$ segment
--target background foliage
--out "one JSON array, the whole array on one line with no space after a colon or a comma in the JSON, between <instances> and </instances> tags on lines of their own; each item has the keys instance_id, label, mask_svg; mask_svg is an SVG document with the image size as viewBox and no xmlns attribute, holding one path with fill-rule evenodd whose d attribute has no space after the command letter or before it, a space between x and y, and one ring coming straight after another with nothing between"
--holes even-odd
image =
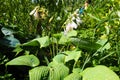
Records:
<instances>
[{"instance_id":1,"label":"background foliage","mask_svg":"<svg viewBox=\"0 0 120 80\"><path fill-rule=\"evenodd\" d=\"M28 0L0 0L0 6L1 4L0 11L0 51L0 79L3 80L60 80L87 80L85 79L92 80L104 80L107 78L103 75L109 76L113 76L115 80L119 80L120 74L120 0L93 0L89 3L88 8L84 10L82 14L79 15L82 21L78 28L67 33L67 35L64 35L64 24L71 14L73 14L76 9L80 9L85 5L85 0ZM40 18L39 20L35 20L34 17L29 14L36 6L40 6L40 9L45 13L40 13L44 18L44 19ZM98 73L95 74L94 71L98 71ZM99 73L99 72L100 69L103 72ZM109 80L113 80L111 77Z\"/></svg>"}]
</instances>

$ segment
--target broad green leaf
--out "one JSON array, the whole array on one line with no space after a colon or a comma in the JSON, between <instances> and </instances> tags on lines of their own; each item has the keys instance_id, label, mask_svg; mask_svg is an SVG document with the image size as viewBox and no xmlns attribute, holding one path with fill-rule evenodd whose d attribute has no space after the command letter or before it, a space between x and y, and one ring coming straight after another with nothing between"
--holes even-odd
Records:
<instances>
[{"instance_id":1,"label":"broad green leaf","mask_svg":"<svg viewBox=\"0 0 120 80\"><path fill-rule=\"evenodd\" d=\"M29 73L29 79L32 80L48 80L49 72L50 68L49 68L46 66L39 66L41 67L36 67L30 70Z\"/></svg>"},{"instance_id":2,"label":"broad green leaf","mask_svg":"<svg viewBox=\"0 0 120 80\"><path fill-rule=\"evenodd\" d=\"M20 56L16 58L15 58L12 60L6 63L6 65L23 65L33 67L38 66L40 62L39 61L39 60L36 56L32 55L23 55L25 56Z\"/></svg>"},{"instance_id":3,"label":"broad green leaf","mask_svg":"<svg viewBox=\"0 0 120 80\"><path fill-rule=\"evenodd\" d=\"M40 45L37 40L33 39L33 40L27 42L21 45L24 46L40 46Z\"/></svg>"},{"instance_id":4,"label":"broad green leaf","mask_svg":"<svg viewBox=\"0 0 120 80\"><path fill-rule=\"evenodd\" d=\"M73 68L72 72L75 73L80 73L81 71L81 69L79 68Z\"/></svg>"},{"instance_id":5,"label":"broad green leaf","mask_svg":"<svg viewBox=\"0 0 120 80\"><path fill-rule=\"evenodd\" d=\"M77 31L73 30L72 30L68 32L66 36L68 37L77 36Z\"/></svg>"},{"instance_id":6,"label":"broad green leaf","mask_svg":"<svg viewBox=\"0 0 120 80\"><path fill-rule=\"evenodd\" d=\"M86 40L84 40L77 38L70 38L71 43L72 43L82 49L87 50L93 50L94 51L98 50L101 46L101 45L95 42L91 42Z\"/></svg>"},{"instance_id":7,"label":"broad green leaf","mask_svg":"<svg viewBox=\"0 0 120 80\"><path fill-rule=\"evenodd\" d=\"M102 65L98 65L98 66L90 68L87 68L82 72L83 80L120 80L118 76L111 70L105 66Z\"/></svg>"},{"instance_id":8,"label":"broad green leaf","mask_svg":"<svg viewBox=\"0 0 120 80\"><path fill-rule=\"evenodd\" d=\"M64 78L64 80L82 80L81 77L82 76L78 73L71 73L71 74Z\"/></svg>"},{"instance_id":9,"label":"broad green leaf","mask_svg":"<svg viewBox=\"0 0 120 80\"><path fill-rule=\"evenodd\" d=\"M77 36L77 31L73 30L71 31L69 31L65 36L63 32L62 35L59 41L59 44L65 44L71 41L70 40L69 38L73 36Z\"/></svg>"},{"instance_id":10,"label":"broad green leaf","mask_svg":"<svg viewBox=\"0 0 120 80\"><path fill-rule=\"evenodd\" d=\"M65 57L65 62L67 62L71 60L75 60L77 63L78 60L81 56L81 51L68 51L64 52L68 55Z\"/></svg>"},{"instance_id":11,"label":"broad green leaf","mask_svg":"<svg viewBox=\"0 0 120 80\"><path fill-rule=\"evenodd\" d=\"M49 37L47 36L43 37L42 37L38 39L34 39L37 40L40 44L40 48L45 47L47 47L50 43Z\"/></svg>"},{"instance_id":12,"label":"broad green leaf","mask_svg":"<svg viewBox=\"0 0 120 80\"><path fill-rule=\"evenodd\" d=\"M69 73L69 68L67 68L64 64L60 64L59 62L59 64L54 62L51 62L53 63L49 65L50 69L49 79L47 80L63 80Z\"/></svg>"},{"instance_id":13,"label":"broad green leaf","mask_svg":"<svg viewBox=\"0 0 120 80\"><path fill-rule=\"evenodd\" d=\"M40 48L48 46L50 43L49 37L47 36L39 38L37 38L32 40L28 42L23 44L23 46L40 46Z\"/></svg>"},{"instance_id":14,"label":"broad green leaf","mask_svg":"<svg viewBox=\"0 0 120 80\"><path fill-rule=\"evenodd\" d=\"M53 62L62 63L66 62L65 61L65 55L63 54L59 54L57 55L53 58Z\"/></svg>"},{"instance_id":15,"label":"broad green leaf","mask_svg":"<svg viewBox=\"0 0 120 80\"><path fill-rule=\"evenodd\" d=\"M65 44L69 42L69 38L67 36L63 35L62 35L58 43L61 44Z\"/></svg>"},{"instance_id":16,"label":"broad green leaf","mask_svg":"<svg viewBox=\"0 0 120 80\"><path fill-rule=\"evenodd\" d=\"M101 45L103 45L97 50L101 52L105 50L106 49L110 49L110 47L111 47L109 42L106 42L109 40L105 39L101 39L96 42Z\"/></svg>"}]
</instances>

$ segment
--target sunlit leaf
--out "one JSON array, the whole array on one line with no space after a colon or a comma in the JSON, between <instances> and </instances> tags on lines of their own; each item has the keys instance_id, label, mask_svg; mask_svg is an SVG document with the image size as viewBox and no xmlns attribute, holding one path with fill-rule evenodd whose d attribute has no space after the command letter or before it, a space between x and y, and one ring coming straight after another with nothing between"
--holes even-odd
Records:
<instances>
[{"instance_id":1,"label":"sunlit leaf","mask_svg":"<svg viewBox=\"0 0 120 80\"><path fill-rule=\"evenodd\" d=\"M59 41L59 44L65 44L71 41L70 40L69 38L75 36L77 36L77 31L73 30L71 31L69 31L65 36L63 32L62 35Z\"/></svg>"},{"instance_id":2,"label":"sunlit leaf","mask_svg":"<svg viewBox=\"0 0 120 80\"><path fill-rule=\"evenodd\" d=\"M120 80L118 76L111 70L105 66L101 65L98 65L98 66L90 68L86 68L83 72L82 74L83 78L83 80Z\"/></svg>"},{"instance_id":3,"label":"sunlit leaf","mask_svg":"<svg viewBox=\"0 0 120 80\"><path fill-rule=\"evenodd\" d=\"M69 42L69 38L67 36L63 35L63 37L62 35L58 43L61 44L65 44Z\"/></svg>"},{"instance_id":4,"label":"sunlit leaf","mask_svg":"<svg viewBox=\"0 0 120 80\"><path fill-rule=\"evenodd\" d=\"M39 60L36 56L32 55L23 55L25 56L20 56L16 58L15 58L12 60L6 63L6 65L23 65L33 67L38 66L40 62L39 61Z\"/></svg>"},{"instance_id":5,"label":"sunlit leaf","mask_svg":"<svg viewBox=\"0 0 120 80\"><path fill-rule=\"evenodd\" d=\"M71 73L71 74L64 78L64 80L82 80L81 77L82 76L78 73Z\"/></svg>"},{"instance_id":6,"label":"sunlit leaf","mask_svg":"<svg viewBox=\"0 0 120 80\"><path fill-rule=\"evenodd\" d=\"M105 50L110 49L110 47L111 47L109 42L106 42L109 40L105 39L101 39L96 42L101 45L103 46L99 47L101 48L97 50L101 52L104 51L105 49L107 49Z\"/></svg>"},{"instance_id":7,"label":"sunlit leaf","mask_svg":"<svg viewBox=\"0 0 120 80\"><path fill-rule=\"evenodd\" d=\"M47 47L50 43L49 37L47 36L43 37L42 37L38 39L34 39L37 40L40 44L40 48L45 47Z\"/></svg>"},{"instance_id":8,"label":"sunlit leaf","mask_svg":"<svg viewBox=\"0 0 120 80\"><path fill-rule=\"evenodd\" d=\"M78 31L73 30L69 31L66 35L68 37L77 36L77 32Z\"/></svg>"},{"instance_id":9,"label":"sunlit leaf","mask_svg":"<svg viewBox=\"0 0 120 80\"><path fill-rule=\"evenodd\" d=\"M26 46L40 46L40 44L38 43L39 42L34 39L30 41L23 44L21 45Z\"/></svg>"},{"instance_id":10,"label":"sunlit leaf","mask_svg":"<svg viewBox=\"0 0 120 80\"><path fill-rule=\"evenodd\" d=\"M46 66L39 66L41 67L36 67L30 70L29 73L29 79L32 80L48 80L49 72L50 68L49 68Z\"/></svg>"},{"instance_id":11,"label":"sunlit leaf","mask_svg":"<svg viewBox=\"0 0 120 80\"><path fill-rule=\"evenodd\" d=\"M57 55L53 58L53 62L62 63L66 62L65 61L65 55L63 54L59 54Z\"/></svg>"},{"instance_id":12,"label":"sunlit leaf","mask_svg":"<svg viewBox=\"0 0 120 80\"><path fill-rule=\"evenodd\" d=\"M71 60L75 60L77 63L78 60L81 56L81 51L67 51L64 53L68 55L65 57L65 62L67 62Z\"/></svg>"},{"instance_id":13,"label":"sunlit leaf","mask_svg":"<svg viewBox=\"0 0 120 80\"><path fill-rule=\"evenodd\" d=\"M49 79L47 80L62 80L67 76L69 72L69 68L68 68L63 64L62 64L58 63L60 64L56 63L53 62L50 66L49 64L50 70Z\"/></svg>"},{"instance_id":14,"label":"sunlit leaf","mask_svg":"<svg viewBox=\"0 0 120 80\"><path fill-rule=\"evenodd\" d=\"M47 36L39 38L37 38L32 40L28 42L23 44L23 46L40 46L40 48L45 47L47 47L50 43L49 37Z\"/></svg>"}]
</instances>

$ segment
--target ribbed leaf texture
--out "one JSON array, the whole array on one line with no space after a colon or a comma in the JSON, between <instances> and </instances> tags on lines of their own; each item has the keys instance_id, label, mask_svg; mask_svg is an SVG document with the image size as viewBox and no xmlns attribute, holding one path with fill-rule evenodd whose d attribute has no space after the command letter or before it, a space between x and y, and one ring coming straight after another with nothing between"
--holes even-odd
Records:
<instances>
[{"instance_id":1,"label":"ribbed leaf texture","mask_svg":"<svg viewBox=\"0 0 120 80\"><path fill-rule=\"evenodd\" d=\"M69 69L63 64L58 63L60 64L58 64L53 62L52 65L48 66L50 67L50 72L49 79L47 80L63 80L69 73Z\"/></svg>"},{"instance_id":2,"label":"ribbed leaf texture","mask_svg":"<svg viewBox=\"0 0 120 80\"><path fill-rule=\"evenodd\" d=\"M46 66L42 66L34 68L33 69L29 71L29 76L30 80L48 80L49 72L49 68Z\"/></svg>"}]
</instances>

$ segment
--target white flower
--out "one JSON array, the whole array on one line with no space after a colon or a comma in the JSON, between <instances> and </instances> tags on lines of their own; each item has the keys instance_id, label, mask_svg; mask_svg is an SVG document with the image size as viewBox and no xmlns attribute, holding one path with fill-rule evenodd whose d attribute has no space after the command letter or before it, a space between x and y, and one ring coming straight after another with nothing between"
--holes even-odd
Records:
<instances>
[{"instance_id":1,"label":"white flower","mask_svg":"<svg viewBox=\"0 0 120 80\"><path fill-rule=\"evenodd\" d=\"M39 11L39 6L36 6L30 13L30 15L33 15L35 19L39 19L40 15L38 11Z\"/></svg>"},{"instance_id":2,"label":"white flower","mask_svg":"<svg viewBox=\"0 0 120 80\"><path fill-rule=\"evenodd\" d=\"M75 22L71 21L70 23L66 24L66 29L64 31L65 36L67 33L68 32L72 30L77 28L78 26Z\"/></svg>"},{"instance_id":3,"label":"white flower","mask_svg":"<svg viewBox=\"0 0 120 80\"><path fill-rule=\"evenodd\" d=\"M35 9L31 11L30 14L31 15L33 15L35 13L36 9Z\"/></svg>"},{"instance_id":4,"label":"white flower","mask_svg":"<svg viewBox=\"0 0 120 80\"><path fill-rule=\"evenodd\" d=\"M76 19L77 26L78 25L81 23L82 23L82 21L78 16Z\"/></svg>"}]
</instances>

